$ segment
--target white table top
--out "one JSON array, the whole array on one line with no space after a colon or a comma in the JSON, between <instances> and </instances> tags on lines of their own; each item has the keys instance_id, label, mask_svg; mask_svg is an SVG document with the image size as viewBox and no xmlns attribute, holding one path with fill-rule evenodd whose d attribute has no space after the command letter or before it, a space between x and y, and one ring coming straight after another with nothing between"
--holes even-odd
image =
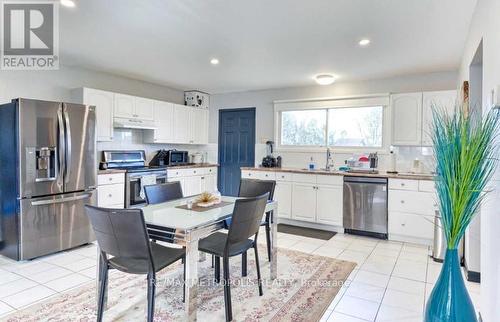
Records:
<instances>
[{"instance_id":1,"label":"white table top","mask_svg":"<svg viewBox=\"0 0 500 322\"><path fill-rule=\"evenodd\" d=\"M185 230L189 230L204 226L221 221L228 218L232 215L234 208L234 203L238 198L235 197L223 196L221 201L231 202L231 204L218 208L208 210L203 212L199 212L191 210L176 208L176 206L185 205L187 201L195 197L189 197L169 202L147 206L142 208L146 224L154 225L163 227L180 229ZM266 212L276 209L277 201L270 201L266 207Z\"/></svg>"}]
</instances>

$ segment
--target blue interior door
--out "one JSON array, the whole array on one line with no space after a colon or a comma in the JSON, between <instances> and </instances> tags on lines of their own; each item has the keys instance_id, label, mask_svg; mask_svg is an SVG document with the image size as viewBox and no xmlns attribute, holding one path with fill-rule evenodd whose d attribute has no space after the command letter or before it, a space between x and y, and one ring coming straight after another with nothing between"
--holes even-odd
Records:
<instances>
[{"instance_id":1,"label":"blue interior door","mask_svg":"<svg viewBox=\"0 0 500 322\"><path fill-rule=\"evenodd\" d=\"M240 167L253 167L255 156L255 108L246 108L242 109L219 110L219 143L218 152L219 156L218 187L219 191L224 195L237 196L241 174Z\"/></svg>"}]
</instances>

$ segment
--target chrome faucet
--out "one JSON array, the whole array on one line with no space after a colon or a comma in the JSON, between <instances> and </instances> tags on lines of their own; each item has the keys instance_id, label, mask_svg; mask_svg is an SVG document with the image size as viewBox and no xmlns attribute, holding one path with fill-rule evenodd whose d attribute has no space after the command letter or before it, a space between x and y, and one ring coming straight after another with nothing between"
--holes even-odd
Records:
<instances>
[{"instance_id":1,"label":"chrome faucet","mask_svg":"<svg viewBox=\"0 0 500 322\"><path fill-rule=\"evenodd\" d=\"M330 148L327 148L326 153L326 161L325 170L327 171L331 171L333 168L332 152L331 152Z\"/></svg>"}]
</instances>

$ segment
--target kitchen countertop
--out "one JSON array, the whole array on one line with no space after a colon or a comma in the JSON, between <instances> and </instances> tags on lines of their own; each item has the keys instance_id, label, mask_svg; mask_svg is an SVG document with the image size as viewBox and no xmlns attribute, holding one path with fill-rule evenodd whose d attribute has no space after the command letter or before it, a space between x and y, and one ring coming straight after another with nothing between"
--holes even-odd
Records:
<instances>
[{"instance_id":1,"label":"kitchen countertop","mask_svg":"<svg viewBox=\"0 0 500 322\"><path fill-rule=\"evenodd\" d=\"M194 164L183 165L173 166L168 166L165 168L170 169L175 169L192 168L203 168L212 167L216 167L220 166L218 164L206 163L198 163Z\"/></svg>"},{"instance_id":2,"label":"kitchen countertop","mask_svg":"<svg viewBox=\"0 0 500 322\"><path fill-rule=\"evenodd\" d=\"M340 171L336 170L332 171L320 170L322 169L315 170L311 170L296 168L275 168L253 167L242 167L241 170L265 171L278 172L301 173L309 174L328 175L354 176L369 177L376 177L391 178L402 179L425 180L434 180L435 175L429 174L416 174L404 173L392 174L384 172L374 173L353 173Z\"/></svg>"},{"instance_id":3,"label":"kitchen countertop","mask_svg":"<svg viewBox=\"0 0 500 322\"><path fill-rule=\"evenodd\" d=\"M98 175L111 174L124 173L127 171L123 169L108 169L106 170L98 170Z\"/></svg>"},{"instance_id":4,"label":"kitchen countertop","mask_svg":"<svg viewBox=\"0 0 500 322\"><path fill-rule=\"evenodd\" d=\"M169 169L175 169L196 168L203 168L214 167L218 167L218 164L206 163L200 163L196 164L183 165L175 166L170 166L164 167L168 170ZM127 171L124 169L109 169L105 170L98 170L98 175L105 174L109 174L124 173Z\"/></svg>"}]
</instances>

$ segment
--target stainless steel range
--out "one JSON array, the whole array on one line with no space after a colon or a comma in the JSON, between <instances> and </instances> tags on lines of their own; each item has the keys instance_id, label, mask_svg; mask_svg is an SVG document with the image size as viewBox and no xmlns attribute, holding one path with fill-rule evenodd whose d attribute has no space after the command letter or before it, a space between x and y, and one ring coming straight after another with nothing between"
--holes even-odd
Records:
<instances>
[{"instance_id":1,"label":"stainless steel range","mask_svg":"<svg viewBox=\"0 0 500 322\"><path fill-rule=\"evenodd\" d=\"M147 185L166 183L167 181L167 170L165 166L146 166L146 162L145 151L141 150L135 150L125 151L103 151L103 162L107 164L107 169L119 169L126 170L125 179L125 208L136 207L140 207L146 204L143 187Z\"/></svg>"}]
</instances>

